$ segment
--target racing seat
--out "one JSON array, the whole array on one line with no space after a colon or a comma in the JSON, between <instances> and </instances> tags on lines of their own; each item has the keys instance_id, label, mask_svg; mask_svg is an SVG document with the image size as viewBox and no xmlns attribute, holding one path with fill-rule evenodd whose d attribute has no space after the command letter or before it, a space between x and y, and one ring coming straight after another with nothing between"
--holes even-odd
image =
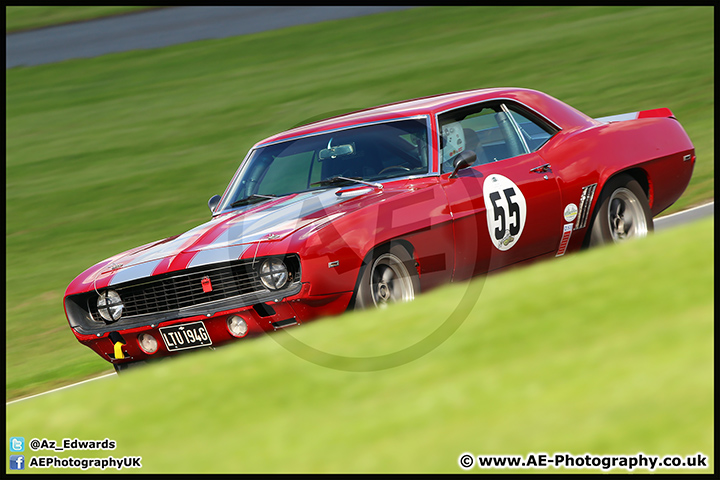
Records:
<instances>
[{"instance_id":1,"label":"racing seat","mask_svg":"<svg viewBox=\"0 0 720 480\"><path fill-rule=\"evenodd\" d=\"M475 131L471 129L467 128L463 128L463 131L465 139L465 149L474 151L477 155L477 159L474 165L477 165L489 163L490 161L485 153L483 148Z\"/></svg>"}]
</instances>

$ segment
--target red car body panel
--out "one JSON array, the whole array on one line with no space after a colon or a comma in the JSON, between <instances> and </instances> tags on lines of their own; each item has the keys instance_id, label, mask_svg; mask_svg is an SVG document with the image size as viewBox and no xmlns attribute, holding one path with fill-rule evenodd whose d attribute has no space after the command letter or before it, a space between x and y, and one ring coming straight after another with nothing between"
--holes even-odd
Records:
<instances>
[{"instance_id":1,"label":"red car body panel","mask_svg":"<svg viewBox=\"0 0 720 480\"><path fill-rule=\"evenodd\" d=\"M382 188L355 184L317 193L297 193L275 198L247 208L215 212L212 220L185 233L118 254L88 269L72 281L65 292L65 311L76 338L107 360L117 364L174 354L159 335L159 328L202 321L214 346L234 339L225 323L229 315L238 314L247 321L249 333L272 330L321 316L341 314L351 305L364 265L375 248L393 242L403 245L412 258L422 291L526 261L577 250L584 245L599 195L608 180L621 173L632 174L645 189L653 216L661 212L678 199L690 181L695 159L694 145L669 109L664 108L595 120L547 94L527 89L497 88L438 95L369 109L298 127L258 142L251 151L285 141L405 118L421 118L428 123L430 159L427 174L383 181ZM90 304L98 293L134 282L147 281L229 260L241 260L254 269L256 260L290 254L299 257L299 281L292 292L265 292L262 302L234 306L220 302L203 314L196 309L171 318L166 315L127 323L122 318L116 323L103 324L92 317ZM456 179L442 171L439 117L460 108L494 101L516 103L554 133L538 149L497 162L478 164L458 171ZM516 210L507 217L511 232L523 219L521 231L509 236L504 247L492 238L490 222L502 206ZM508 182L514 185L504 204L501 196L492 197L493 206L488 205L488 182ZM150 356L142 351L137 339L142 332L155 336L159 350ZM563 219L565 209L580 205L584 211ZM227 202L242 166L219 202ZM123 351L119 358L115 358L119 341ZM524 196L523 202L516 201L515 194ZM568 226L575 226L568 237Z\"/></svg>"}]
</instances>

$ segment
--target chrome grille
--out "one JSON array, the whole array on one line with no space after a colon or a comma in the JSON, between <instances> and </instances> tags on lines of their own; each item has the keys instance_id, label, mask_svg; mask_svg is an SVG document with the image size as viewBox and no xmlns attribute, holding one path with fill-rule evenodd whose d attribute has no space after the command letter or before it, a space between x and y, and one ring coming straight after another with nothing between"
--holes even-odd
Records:
<instances>
[{"instance_id":1,"label":"chrome grille","mask_svg":"<svg viewBox=\"0 0 720 480\"><path fill-rule=\"evenodd\" d=\"M266 291L260 281L256 271L252 266L252 261L242 261L232 264L214 265L162 275L126 285L118 285L112 288L120 294L124 305L123 318L170 311L225 299L245 294ZM102 321L94 301L88 301L89 312L96 321ZM208 276L213 290L207 292L203 291L202 280Z\"/></svg>"}]
</instances>

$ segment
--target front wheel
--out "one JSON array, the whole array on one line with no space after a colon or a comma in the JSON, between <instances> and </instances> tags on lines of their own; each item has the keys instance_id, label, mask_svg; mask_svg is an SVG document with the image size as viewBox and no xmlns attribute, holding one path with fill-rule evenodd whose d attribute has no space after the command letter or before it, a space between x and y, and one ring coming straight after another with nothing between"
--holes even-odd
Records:
<instances>
[{"instance_id":1,"label":"front wheel","mask_svg":"<svg viewBox=\"0 0 720 480\"><path fill-rule=\"evenodd\" d=\"M613 243L620 243L632 238L639 238L646 237L654 228L652 216L646 195L639 183L628 175L619 175L608 182L604 188L598 202L590 231L589 247Z\"/></svg>"},{"instance_id":2,"label":"front wheel","mask_svg":"<svg viewBox=\"0 0 720 480\"><path fill-rule=\"evenodd\" d=\"M390 247L383 247L374 252L367 264L363 268L356 294L355 307L360 309L373 307L384 308L391 303L395 303L411 301L420 290L418 277L414 262L404 247L398 244Z\"/></svg>"}]
</instances>

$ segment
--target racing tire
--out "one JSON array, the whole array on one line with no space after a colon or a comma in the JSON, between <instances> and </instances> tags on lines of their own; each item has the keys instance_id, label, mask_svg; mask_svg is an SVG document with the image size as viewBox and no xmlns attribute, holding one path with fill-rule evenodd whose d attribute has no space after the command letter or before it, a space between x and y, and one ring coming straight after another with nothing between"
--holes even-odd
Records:
<instances>
[{"instance_id":1,"label":"racing tire","mask_svg":"<svg viewBox=\"0 0 720 480\"><path fill-rule=\"evenodd\" d=\"M623 174L609 180L603 189L598 201L591 225L587 247L593 247L607 244L620 243L633 238L641 238L645 237L654 230L652 215L645 192L637 181L627 174Z\"/></svg>"},{"instance_id":2,"label":"racing tire","mask_svg":"<svg viewBox=\"0 0 720 480\"><path fill-rule=\"evenodd\" d=\"M386 308L389 304L410 301L414 299L416 295L420 293L420 285L415 262L404 247L399 244L392 244L378 247L368 256L369 260L363 265L356 291L354 309L379 308Z\"/></svg>"}]
</instances>

